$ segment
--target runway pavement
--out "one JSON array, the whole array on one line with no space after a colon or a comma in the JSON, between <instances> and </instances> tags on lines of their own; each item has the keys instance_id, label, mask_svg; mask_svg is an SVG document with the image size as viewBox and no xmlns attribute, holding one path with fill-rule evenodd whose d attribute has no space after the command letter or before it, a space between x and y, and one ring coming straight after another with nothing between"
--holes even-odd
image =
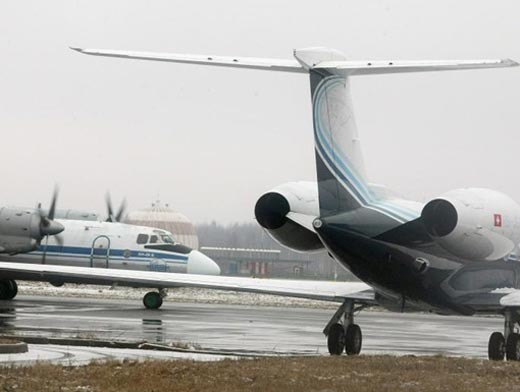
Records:
<instances>
[{"instance_id":1,"label":"runway pavement","mask_svg":"<svg viewBox=\"0 0 520 392\"><path fill-rule=\"evenodd\" d=\"M132 342L146 341L164 344L189 344L202 349L225 353L273 355L308 354L327 354L326 340L322 330L335 311L319 309L241 306L237 305L174 303L166 302L160 310L145 310L139 301L26 296L20 296L12 301L0 301L0 333L24 336L65 337L110 340ZM499 318L444 316L425 314L402 314L378 311L364 311L355 318L363 332L363 354L441 354L487 358L487 340L491 332L502 330L503 320ZM94 357L101 349L91 349ZM140 355L132 352L128 356ZM112 355L103 351L102 355ZM46 348L38 346L39 351Z\"/></svg>"}]
</instances>

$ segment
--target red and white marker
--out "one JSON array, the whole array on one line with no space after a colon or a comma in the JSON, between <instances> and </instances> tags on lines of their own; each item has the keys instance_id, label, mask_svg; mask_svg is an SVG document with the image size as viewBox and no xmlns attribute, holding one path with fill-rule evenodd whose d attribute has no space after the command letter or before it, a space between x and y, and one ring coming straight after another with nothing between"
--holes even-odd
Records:
<instances>
[{"instance_id":1,"label":"red and white marker","mask_svg":"<svg viewBox=\"0 0 520 392\"><path fill-rule=\"evenodd\" d=\"M494 226L497 227L502 227L502 215L500 214L494 214Z\"/></svg>"}]
</instances>

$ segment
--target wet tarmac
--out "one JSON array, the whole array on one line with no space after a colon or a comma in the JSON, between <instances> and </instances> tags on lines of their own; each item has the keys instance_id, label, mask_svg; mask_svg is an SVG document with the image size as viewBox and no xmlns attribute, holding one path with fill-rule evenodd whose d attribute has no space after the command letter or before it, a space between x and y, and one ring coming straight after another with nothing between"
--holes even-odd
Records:
<instances>
[{"instance_id":1,"label":"wet tarmac","mask_svg":"<svg viewBox=\"0 0 520 392\"><path fill-rule=\"evenodd\" d=\"M25 296L19 296L13 301L0 301L0 332L9 335L110 340L125 342L138 342L145 341L163 344L186 345L221 353L232 353L248 355L319 355L327 354L326 340L321 331L335 311L320 309L265 307L213 304L165 303L160 310L147 310L137 301ZM503 323L502 318L443 316L427 314L403 314L375 311L365 311L356 316L356 323L361 326L363 333L363 354L417 355L436 354L486 358L488 337L494 331L501 331ZM118 351L105 351L99 348L74 348L71 355L87 357L106 356L117 357L149 356L168 357L164 352L142 352L138 350ZM47 349L62 355L63 348L47 345ZM36 345L36 349L45 351L45 346Z\"/></svg>"}]
</instances>

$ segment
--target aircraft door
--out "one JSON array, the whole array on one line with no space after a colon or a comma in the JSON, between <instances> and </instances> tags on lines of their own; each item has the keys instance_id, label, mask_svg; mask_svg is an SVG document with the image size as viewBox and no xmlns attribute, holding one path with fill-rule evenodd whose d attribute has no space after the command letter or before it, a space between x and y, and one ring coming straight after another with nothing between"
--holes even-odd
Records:
<instances>
[{"instance_id":1,"label":"aircraft door","mask_svg":"<svg viewBox=\"0 0 520 392\"><path fill-rule=\"evenodd\" d=\"M92 244L90 262L90 266L94 268L109 268L110 248L110 238L104 235L102 235L95 238Z\"/></svg>"}]
</instances>

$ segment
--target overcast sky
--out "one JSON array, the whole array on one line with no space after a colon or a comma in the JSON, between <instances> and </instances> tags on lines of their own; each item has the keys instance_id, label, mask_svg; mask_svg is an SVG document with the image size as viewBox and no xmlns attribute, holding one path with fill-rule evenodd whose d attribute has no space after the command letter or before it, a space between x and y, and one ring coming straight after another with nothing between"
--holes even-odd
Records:
<instances>
[{"instance_id":1,"label":"overcast sky","mask_svg":"<svg viewBox=\"0 0 520 392\"><path fill-rule=\"evenodd\" d=\"M126 196L132 209L146 206L158 196L197 222L215 220L223 222L252 221L254 204L262 193L287 180L315 180L309 89L307 75L240 70L84 56L70 50L67 46L148 51L290 58L294 47L327 46L342 50L351 60L380 59L460 59L510 57L520 61L520 4L516 1L437 0L311 1L285 2L272 0L166 1L32 1L6 0L0 6L0 61L1 202L31 206L40 201L47 205L55 182L61 186L60 207L104 210L104 193L110 189L115 202ZM520 68L509 69L361 77L353 79L353 99L368 172L372 182L382 183L411 198L423 201L457 187L480 186L501 190L520 201L520 110Z\"/></svg>"}]
</instances>

